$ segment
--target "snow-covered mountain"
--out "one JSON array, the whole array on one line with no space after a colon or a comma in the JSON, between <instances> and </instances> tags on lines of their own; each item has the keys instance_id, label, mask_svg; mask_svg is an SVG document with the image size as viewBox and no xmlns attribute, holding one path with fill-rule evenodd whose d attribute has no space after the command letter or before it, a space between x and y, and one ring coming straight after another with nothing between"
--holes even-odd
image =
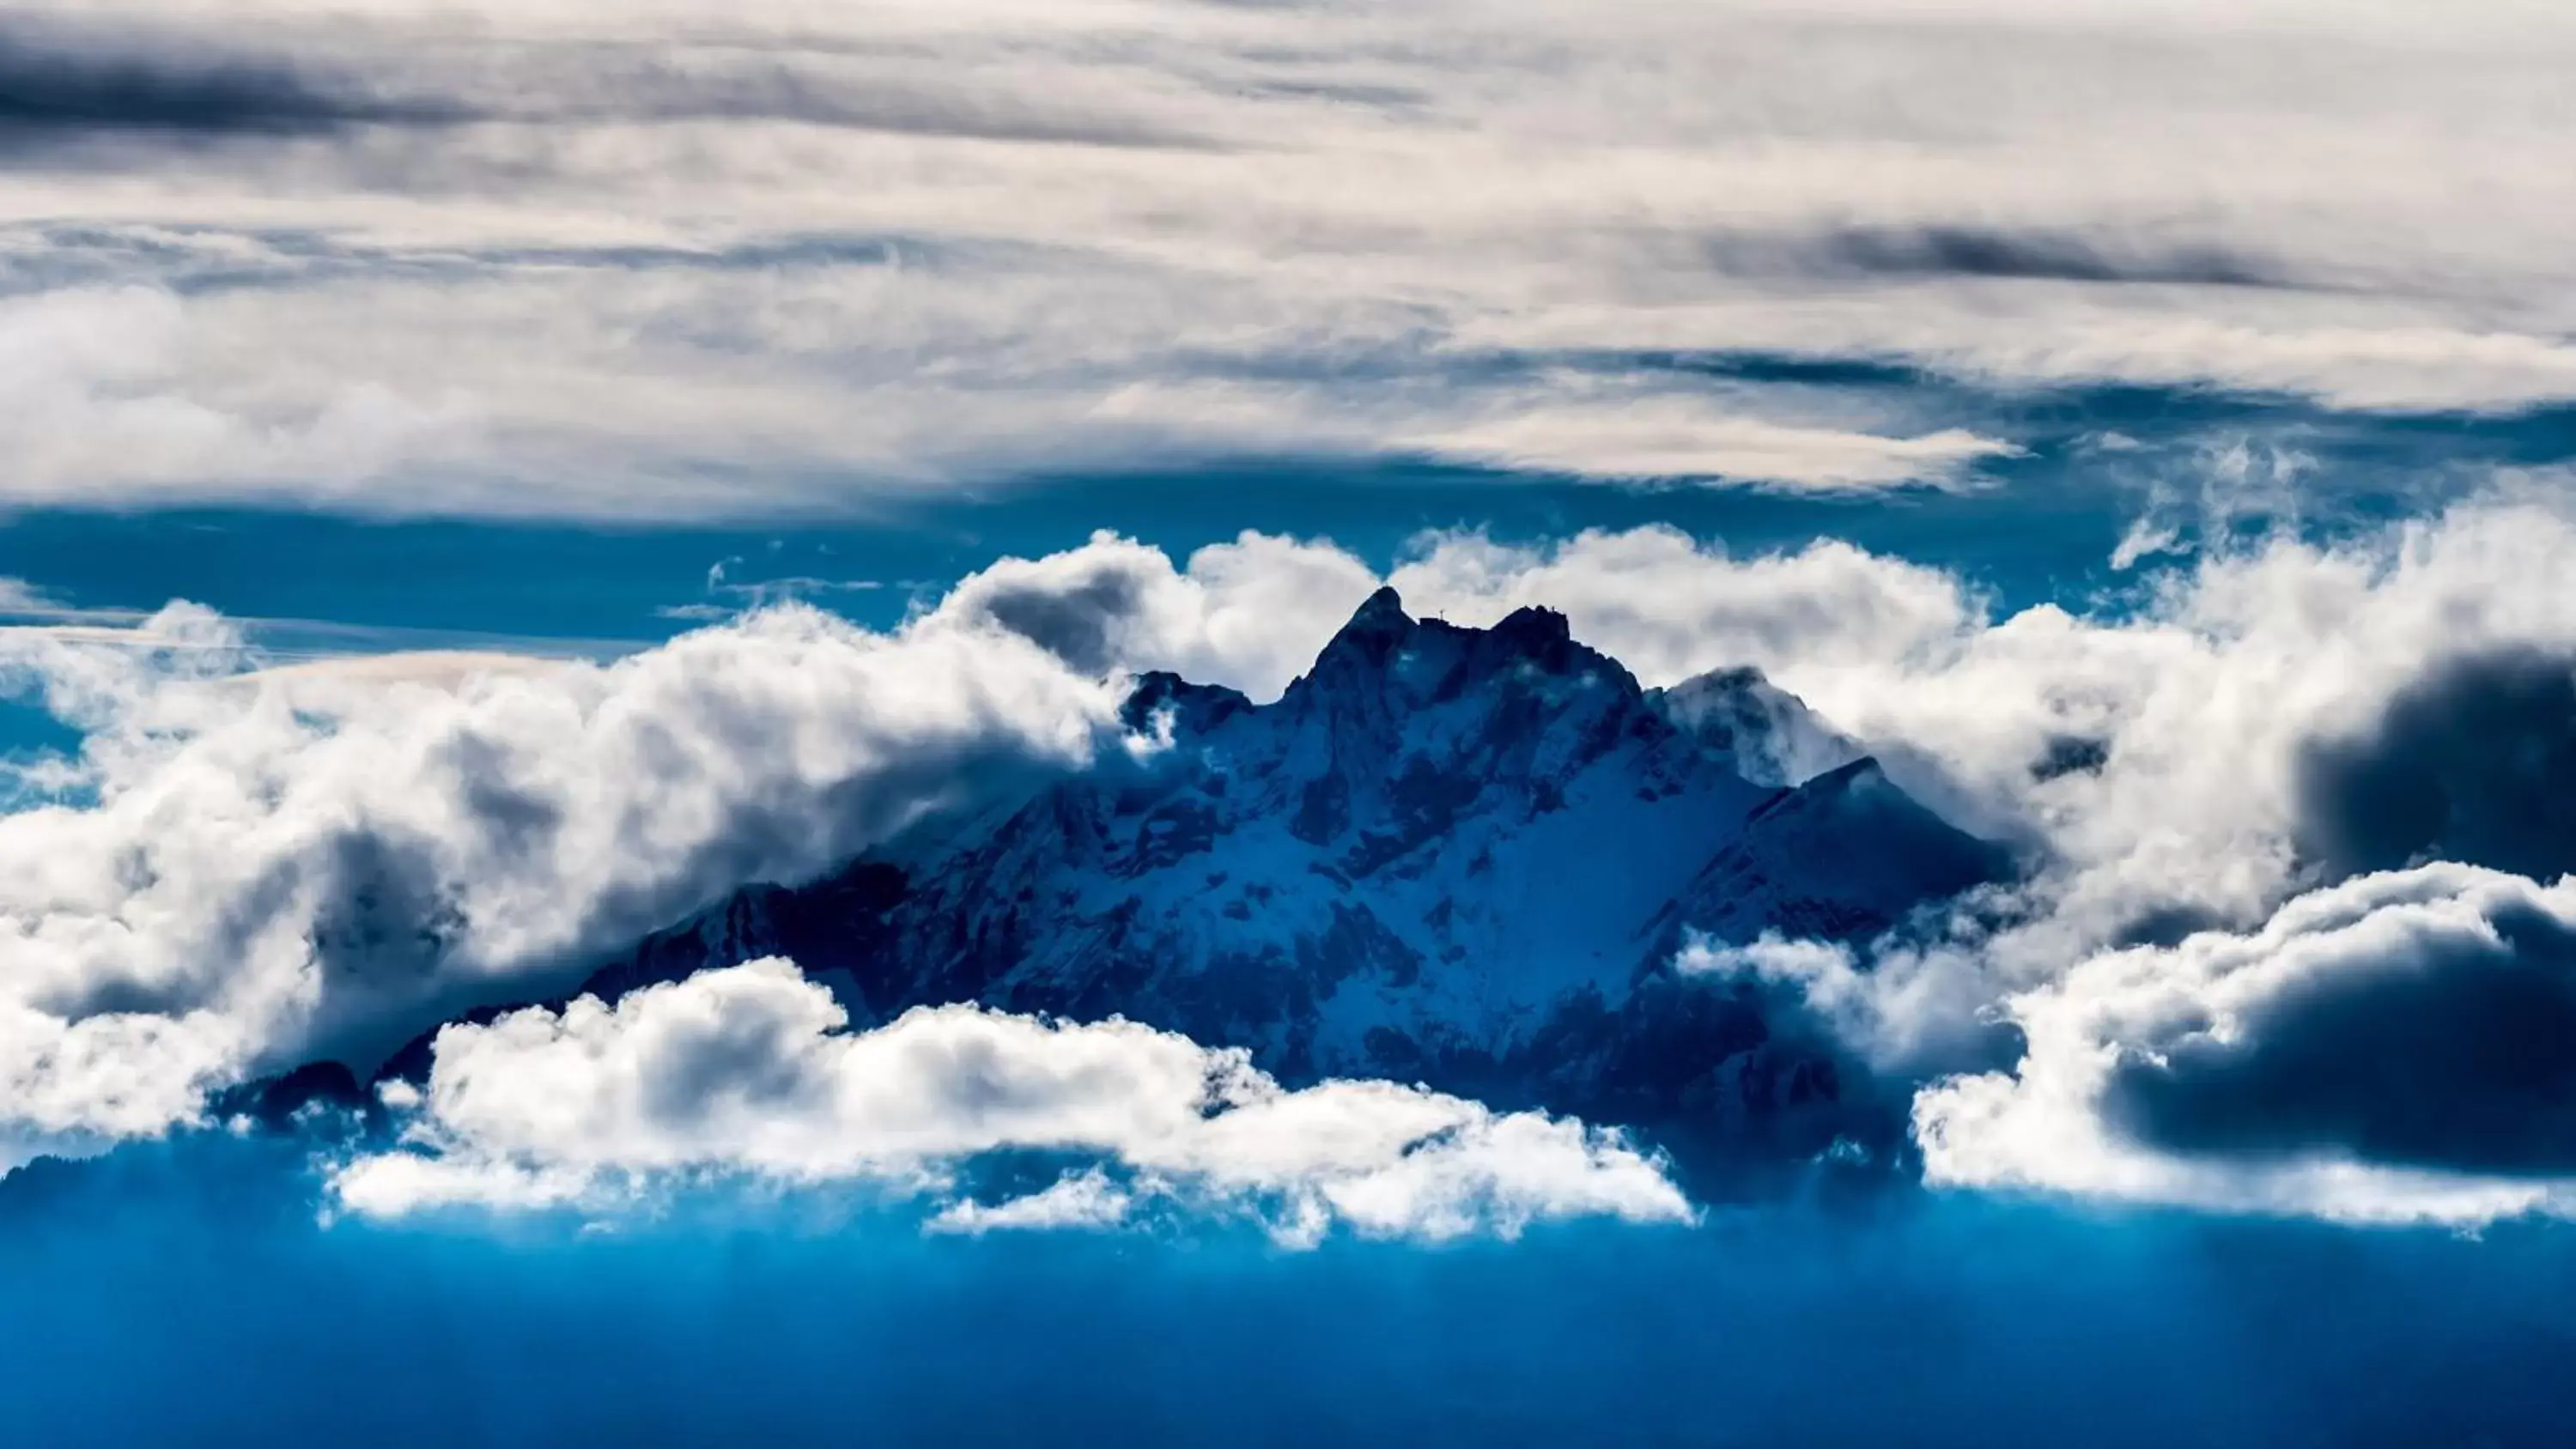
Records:
<instances>
[{"instance_id":1,"label":"snow-covered mountain","mask_svg":"<svg viewBox=\"0 0 2576 1449\"><path fill-rule=\"evenodd\" d=\"M1144 677L1128 707L1131 723L1168 735L1167 749L1054 784L1016 805L856 861L825 879L793 887L757 886L639 945L589 981L603 996L768 954L786 954L832 982L863 1021L922 1003L967 1000L1088 1019L1117 1014L1251 1050L1261 1065L1292 1081L1344 1074L1416 1080L1504 1105L1544 1105L1774 1161L1821 1151L1838 1135L1892 1127L1819 1042L1789 1030L1750 987L1683 980L1669 965L1686 931L1741 942L1770 929L1795 937L1860 938L2006 869L2002 854L1932 816L1796 701L1746 670L1648 692L1617 662L1573 640L1561 614L1526 608L1485 631L1412 618L1382 589L1274 704L1162 674Z\"/></svg>"}]
</instances>

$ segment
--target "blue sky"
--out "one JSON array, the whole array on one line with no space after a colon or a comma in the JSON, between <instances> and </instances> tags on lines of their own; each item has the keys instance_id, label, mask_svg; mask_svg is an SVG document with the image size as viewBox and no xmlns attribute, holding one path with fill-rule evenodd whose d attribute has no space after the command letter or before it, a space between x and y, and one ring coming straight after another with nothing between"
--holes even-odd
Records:
<instances>
[{"instance_id":1,"label":"blue sky","mask_svg":"<svg viewBox=\"0 0 2576 1449\"><path fill-rule=\"evenodd\" d=\"M1001 556L1055 553L1104 528L1180 554L1248 530L1333 540L1386 568L1426 533L1477 531L1514 543L1662 522L1750 554L1833 537L1961 572L2013 607L2047 600L2117 609L2142 577L2190 561L2211 538L2231 547L2272 535L2342 538L2564 463L2576 453L2576 423L2555 409L2508 417L2337 415L2282 401L2122 388L2004 401L1940 389L1961 407L2014 412L2020 457L1995 462L1973 490L1903 487L1854 497L1712 487L1673 480L1623 486L1403 460L1368 463L1286 457L1086 475L1036 475L955 491L859 496L822 513L691 522L390 517L297 509L27 509L0 523L0 570L69 609L145 609L186 597L247 619L305 620L388 630L341 647L413 647L441 634L566 640L577 646L654 641L702 619L675 610L749 602L741 587L766 583L879 626ZM2131 558L2119 556L2132 534L2169 540Z\"/></svg>"}]
</instances>

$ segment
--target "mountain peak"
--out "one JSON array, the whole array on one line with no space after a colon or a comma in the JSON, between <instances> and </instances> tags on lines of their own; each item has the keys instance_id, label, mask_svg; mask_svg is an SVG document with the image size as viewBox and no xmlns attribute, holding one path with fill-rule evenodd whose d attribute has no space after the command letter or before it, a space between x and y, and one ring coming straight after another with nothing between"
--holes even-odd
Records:
<instances>
[{"instance_id":1,"label":"mountain peak","mask_svg":"<svg viewBox=\"0 0 2576 1449\"><path fill-rule=\"evenodd\" d=\"M1853 762L1863 754L1858 744L1830 727L1795 696L1771 683L1758 667L1740 665L1710 671L1649 692L1649 701L1673 725L1702 747L1727 757L1737 771L1760 784L1792 786Z\"/></svg>"},{"instance_id":2,"label":"mountain peak","mask_svg":"<svg viewBox=\"0 0 2576 1449\"><path fill-rule=\"evenodd\" d=\"M1405 611L1396 589L1383 585L1370 595L1320 652L1307 674L1289 687L1292 696L1332 679L1381 675L1419 626Z\"/></svg>"},{"instance_id":3,"label":"mountain peak","mask_svg":"<svg viewBox=\"0 0 2576 1449\"><path fill-rule=\"evenodd\" d=\"M1390 585L1382 585L1368 596L1335 636L1334 644L1346 639L1368 639L1401 635L1410 631L1416 622L1405 612L1399 592Z\"/></svg>"},{"instance_id":4,"label":"mountain peak","mask_svg":"<svg viewBox=\"0 0 2576 1449\"><path fill-rule=\"evenodd\" d=\"M1435 618L1417 620L1406 613L1395 589L1383 586L1370 596L1320 653L1310 671L1289 687L1288 698L1352 697L1354 691L1373 696L1385 690L1400 708L1415 708L1457 698L1500 678L1597 676L1630 696L1639 692L1633 679L1617 662L1574 640L1567 616L1550 608L1520 607L1487 628L1463 626Z\"/></svg>"},{"instance_id":5,"label":"mountain peak","mask_svg":"<svg viewBox=\"0 0 2576 1449\"><path fill-rule=\"evenodd\" d=\"M1518 651L1533 654L1544 653L1563 646L1571 641L1570 622L1564 614L1544 607L1524 606L1508 615L1493 626L1489 633Z\"/></svg>"},{"instance_id":6,"label":"mountain peak","mask_svg":"<svg viewBox=\"0 0 2576 1449\"><path fill-rule=\"evenodd\" d=\"M1757 691L1770 685L1767 677L1758 666L1742 664L1711 669L1664 688L1661 692L1677 704L1687 701L1710 700Z\"/></svg>"},{"instance_id":7,"label":"mountain peak","mask_svg":"<svg viewBox=\"0 0 2576 1449\"><path fill-rule=\"evenodd\" d=\"M1271 704L1163 671L1139 674L1124 712L1129 727L1174 737L1146 766L1078 772L987 812L938 822L818 882L747 889L610 961L585 987L604 996L712 966L786 954L830 978L855 1017L883 1022L914 1006L964 1001L1086 1020L1114 1015L1243 1050L1285 1082L1381 1075L1694 1138L1750 1159L1808 1162L1845 1130L1876 1131L1876 1117L1811 1113L1779 1085L1781 1072L1830 1072L1794 1032L1773 1033L1756 998L1680 979L1669 964L1689 932L1745 943L1772 931L1791 938L1865 939L1962 890L2011 876L2008 856L1943 824L1850 747L1795 777L1748 778L1738 761L1830 732L1751 673L1707 676L1672 705L1573 635L1565 614L1527 607L1480 628L1410 617L1393 589L1372 593L1302 678ZM1720 719L1731 754L1666 718L1701 694L1745 705ZM396 1058L406 1077L426 1066L426 1043ZM319 1080L297 1090L347 1093L346 1084Z\"/></svg>"},{"instance_id":8,"label":"mountain peak","mask_svg":"<svg viewBox=\"0 0 2576 1449\"><path fill-rule=\"evenodd\" d=\"M1238 691L1221 686L1196 684L1168 671L1150 671L1138 676L1134 689L1121 708L1121 721L1131 730L1148 730L1157 714L1168 713L1176 731L1184 736L1203 734L1237 714L1253 709L1250 700Z\"/></svg>"},{"instance_id":9,"label":"mountain peak","mask_svg":"<svg viewBox=\"0 0 2576 1449\"><path fill-rule=\"evenodd\" d=\"M1852 796L1884 787L1892 789L1883 768L1874 756L1864 755L1821 773L1804 782L1803 788L1811 794L1820 797Z\"/></svg>"}]
</instances>

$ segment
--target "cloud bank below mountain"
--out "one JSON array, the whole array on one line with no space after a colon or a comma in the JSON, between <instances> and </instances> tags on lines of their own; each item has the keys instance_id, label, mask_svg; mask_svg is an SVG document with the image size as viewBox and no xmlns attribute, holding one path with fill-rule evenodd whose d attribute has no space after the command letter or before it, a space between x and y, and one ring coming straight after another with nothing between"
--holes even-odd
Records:
<instances>
[{"instance_id":1,"label":"cloud bank below mountain","mask_svg":"<svg viewBox=\"0 0 2576 1449\"><path fill-rule=\"evenodd\" d=\"M1636 1223L1687 1222L1694 1213L1676 1186L1617 1135L1533 1113L1495 1114L1474 1103L1392 1083L1333 1081L1288 1093L1235 1050L1217 1050L1128 1022L1052 1023L965 1006L918 1009L872 1031L848 1033L846 1012L790 963L772 958L642 989L612 1006L584 996L557 1013L535 1008L440 1031L426 1090L396 1149L357 1157L334 1170L330 1192L345 1209L384 1218L455 1206L618 1213L694 1180L747 1179L800 1188L834 1184L944 1199L937 1224L954 1229L1115 1225L1154 1199L1258 1220L1280 1242L1310 1245L1332 1230L1436 1241L1484 1232L1512 1238L1533 1222L1598 1215ZM959 1191L955 1176L979 1157L1010 1151L1104 1158L1122 1174L1113 1188L1092 1168L1064 1171L1042 1187L987 1204Z\"/></svg>"}]
</instances>

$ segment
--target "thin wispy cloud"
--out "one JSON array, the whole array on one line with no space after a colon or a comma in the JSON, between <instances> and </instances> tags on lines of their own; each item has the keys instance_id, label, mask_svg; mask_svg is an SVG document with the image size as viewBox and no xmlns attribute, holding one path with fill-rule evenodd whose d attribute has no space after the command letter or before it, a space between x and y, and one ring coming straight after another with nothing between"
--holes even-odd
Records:
<instances>
[{"instance_id":1,"label":"thin wispy cloud","mask_svg":"<svg viewBox=\"0 0 2576 1449\"><path fill-rule=\"evenodd\" d=\"M1496 4L1381 14L1326 7L894 5L858 17L767 2L694 17L584 2L455 9L220 0L183 12L38 16L0 55L11 190L0 211L0 403L16 423L0 497L39 503L266 498L358 511L685 517L834 507L860 492L1227 457L1435 457L1564 474L1849 489L1952 484L2021 440L1977 395L2100 383L2290 395L2342 410L2503 414L2576 399L2576 285L2559 242L2570 219L2554 100L2576 33L2556 11L2451 17L2292 3L2068 11L1990 0L1939 12L1882 4L1615 5L1580 22ZM1940 397L1856 396L1834 417L1757 385L1692 404L1636 359L1674 352L1888 363L1964 383Z\"/></svg>"}]
</instances>

